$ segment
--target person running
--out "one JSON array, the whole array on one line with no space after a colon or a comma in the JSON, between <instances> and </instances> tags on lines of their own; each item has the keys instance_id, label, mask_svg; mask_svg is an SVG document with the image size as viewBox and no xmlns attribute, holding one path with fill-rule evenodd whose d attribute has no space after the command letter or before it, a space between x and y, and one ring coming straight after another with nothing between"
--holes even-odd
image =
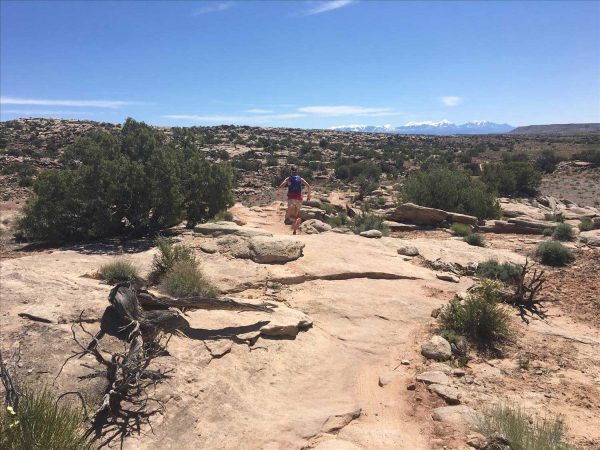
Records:
<instances>
[{"instance_id":1,"label":"person running","mask_svg":"<svg viewBox=\"0 0 600 450\"><path fill-rule=\"evenodd\" d=\"M307 191L307 200L310 200L311 190L311 186L297 174L297 168L293 165L290 169L290 176L283 181L277 188L277 191L287 185L288 189L287 196L288 206L285 217L285 224L292 224L293 235L294 233L295 235L301 223L301 219L299 215L303 200L302 193L302 187L306 185Z\"/></svg>"}]
</instances>

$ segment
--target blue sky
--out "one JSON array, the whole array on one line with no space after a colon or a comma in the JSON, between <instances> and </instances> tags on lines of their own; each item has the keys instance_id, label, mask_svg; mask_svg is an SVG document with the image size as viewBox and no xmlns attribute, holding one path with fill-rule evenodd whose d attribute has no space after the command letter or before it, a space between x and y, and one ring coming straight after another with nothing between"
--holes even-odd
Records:
<instances>
[{"instance_id":1,"label":"blue sky","mask_svg":"<svg viewBox=\"0 0 600 450\"><path fill-rule=\"evenodd\" d=\"M479 119L515 125L600 121L600 2L485 2L305 1L111 2L1 1L0 70L1 120L31 116L62 117L118 122L129 116L157 125L201 125L238 124L324 128L345 124L400 125L410 122L449 120L458 123Z\"/></svg>"}]
</instances>

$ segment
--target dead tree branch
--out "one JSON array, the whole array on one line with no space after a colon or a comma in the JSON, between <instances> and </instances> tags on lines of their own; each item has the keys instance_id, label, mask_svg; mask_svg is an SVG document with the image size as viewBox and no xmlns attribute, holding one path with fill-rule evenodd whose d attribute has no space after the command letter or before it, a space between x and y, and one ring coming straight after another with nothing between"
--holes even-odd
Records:
<instances>
[{"instance_id":1,"label":"dead tree branch","mask_svg":"<svg viewBox=\"0 0 600 450\"><path fill-rule=\"evenodd\" d=\"M533 269L533 273L527 259L517 280L506 288L500 292L504 303L511 305L519 310L519 315L525 323L529 323L528 317L537 317L543 320L546 318L546 312L538 296L542 290L545 280L543 270Z\"/></svg>"},{"instance_id":2,"label":"dead tree branch","mask_svg":"<svg viewBox=\"0 0 600 450\"><path fill-rule=\"evenodd\" d=\"M112 289L108 298L110 306L106 309L98 332L94 335L85 329L82 320L78 321L79 328L90 340L88 344L82 343L78 337L73 323L72 329L73 339L78 348L67 360L92 355L101 369L83 362L82 366L92 371L79 379L87 379L105 376L108 382L101 405L93 414L88 435L99 441L101 446L109 445L118 438L122 445L125 438L133 433L141 433L142 426L149 425L152 415L164 413L164 405L161 400L148 394L148 389L170 377L171 370L152 369L151 364L156 358L168 354L165 348L171 336L190 327L181 311L188 309L251 311L271 312L276 305L265 303L256 305L229 298L220 299L203 296L196 296L178 299L155 296L129 283L120 283ZM107 334L117 336L126 342L124 352L111 352L100 349L100 341Z\"/></svg>"}]
</instances>

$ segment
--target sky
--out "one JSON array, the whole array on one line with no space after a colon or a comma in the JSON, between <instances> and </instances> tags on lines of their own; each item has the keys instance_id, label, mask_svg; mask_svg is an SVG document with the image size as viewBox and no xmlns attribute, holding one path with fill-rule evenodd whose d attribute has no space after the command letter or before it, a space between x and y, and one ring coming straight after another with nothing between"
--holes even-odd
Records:
<instances>
[{"instance_id":1,"label":"sky","mask_svg":"<svg viewBox=\"0 0 600 450\"><path fill-rule=\"evenodd\" d=\"M378 125L447 120L457 123L480 120L519 125L558 123L600 122L600 1L425 2L346 0L316 1L118 1L0 1L0 114L2 121L20 117L56 117L103 121L117 123L129 116L155 125L178 126L231 124L277 127L324 128L349 124Z\"/></svg>"}]
</instances>

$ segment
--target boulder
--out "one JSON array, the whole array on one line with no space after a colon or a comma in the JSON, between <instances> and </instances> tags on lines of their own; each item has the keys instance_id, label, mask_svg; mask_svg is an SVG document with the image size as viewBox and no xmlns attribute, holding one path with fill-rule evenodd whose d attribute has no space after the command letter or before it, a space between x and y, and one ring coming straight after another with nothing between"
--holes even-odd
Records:
<instances>
[{"instance_id":1,"label":"boulder","mask_svg":"<svg viewBox=\"0 0 600 450\"><path fill-rule=\"evenodd\" d=\"M387 218L394 221L405 222L422 225L435 226L444 221L448 218L448 213L444 211L437 209L425 207L410 203L405 203L392 210L387 212L386 215Z\"/></svg>"},{"instance_id":2,"label":"boulder","mask_svg":"<svg viewBox=\"0 0 600 450\"><path fill-rule=\"evenodd\" d=\"M447 375L440 371L426 371L416 375L416 380L422 382L426 384L430 384L449 385L450 383L450 379Z\"/></svg>"},{"instance_id":3,"label":"boulder","mask_svg":"<svg viewBox=\"0 0 600 450\"><path fill-rule=\"evenodd\" d=\"M300 331L304 331L310 328L313 324L313 320L307 315L297 310L282 307L277 309L270 318L269 322L260 328L260 332L261 336L284 338L294 338Z\"/></svg>"},{"instance_id":4,"label":"boulder","mask_svg":"<svg viewBox=\"0 0 600 450\"><path fill-rule=\"evenodd\" d=\"M215 237L232 234L233 235L245 237L264 236L272 236L272 233L261 230L244 227L242 227L232 222L227 222L222 221L218 222L211 222L199 225L194 228L194 231L199 234Z\"/></svg>"},{"instance_id":5,"label":"boulder","mask_svg":"<svg viewBox=\"0 0 600 450\"><path fill-rule=\"evenodd\" d=\"M516 218L509 218L507 222L512 223L516 225L521 227L537 229L543 232L544 229L554 229L559 224L556 222L543 220L539 220L526 217L518 217Z\"/></svg>"},{"instance_id":6,"label":"boulder","mask_svg":"<svg viewBox=\"0 0 600 450\"><path fill-rule=\"evenodd\" d=\"M471 408L465 405L458 405L454 406L447 406L434 409L433 414L433 420L457 425L470 426L468 427L476 426L479 420L479 416L477 412Z\"/></svg>"},{"instance_id":7,"label":"boulder","mask_svg":"<svg viewBox=\"0 0 600 450\"><path fill-rule=\"evenodd\" d=\"M306 234L317 234L329 231L333 228L328 224L316 219L310 219L304 222L303 222L300 228Z\"/></svg>"},{"instance_id":8,"label":"boulder","mask_svg":"<svg viewBox=\"0 0 600 450\"><path fill-rule=\"evenodd\" d=\"M434 335L427 342L422 345L421 351L422 355L429 359L433 359L437 361L444 361L450 358L452 353L450 344L447 340L440 336Z\"/></svg>"},{"instance_id":9,"label":"boulder","mask_svg":"<svg viewBox=\"0 0 600 450\"><path fill-rule=\"evenodd\" d=\"M479 227L479 231L495 233L503 233L526 234L543 234L543 229L536 227L532 227L521 225L511 222L500 220L492 220L490 221L486 221L485 225ZM555 222L553 226L556 226Z\"/></svg>"},{"instance_id":10,"label":"boulder","mask_svg":"<svg viewBox=\"0 0 600 450\"><path fill-rule=\"evenodd\" d=\"M410 203L404 203L396 208L386 212L386 216L389 220L429 226L439 226L444 223L451 222L456 222L463 223L475 226L478 222L477 217L461 214L448 212L438 209L421 206Z\"/></svg>"},{"instance_id":11,"label":"boulder","mask_svg":"<svg viewBox=\"0 0 600 450\"><path fill-rule=\"evenodd\" d=\"M419 255L419 251L416 247L412 246L403 246L397 249L398 254L408 256L414 257Z\"/></svg>"},{"instance_id":12,"label":"boulder","mask_svg":"<svg viewBox=\"0 0 600 450\"><path fill-rule=\"evenodd\" d=\"M389 220L385 220L384 222L383 220L383 225L387 227L390 231L394 232L405 231L413 231L419 229L419 226L413 224L409 224L397 222Z\"/></svg>"},{"instance_id":13,"label":"boulder","mask_svg":"<svg viewBox=\"0 0 600 450\"><path fill-rule=\"evenodd\" d=\"M468 215L450 212L449 213L449 221L452 223L459 223L466 224L472 226L477 226L478 222L478 218L477 217Z\"/></svg>"},{"instance_id":14,"label":"boulder","mask_svg":"<svg viewBox=\"0 0 600 450\"><path fill-rule=\"evenodd\" d=\"M441 384L430 384L428 387L429 391L434 393L446 401L446 403L453 405L459 404L461 395L459 390L457 388Z\"/></svg>"},{"instance_id":15,"label":"boulder","mask_svg":"<svg viewBox=\"0 0 600 450\"><path fill-rule=\"evenodd\" d=\"M312 219L316 219L321 221L324 220L325 215L324 211L318 208L312 207L303 207L300 211L299 216L303 221Z\"/></svg>"},{"instance_id":16,"label":"boulder","mask_svg":"<svg viewBox=\"0 0 600 450\"><path fill-rule=\"evenodd\" d=\"M368 238L380 238L383 236L382 235L381 231L373 229L371 230L364 231L360 233L360 236Z\"/></svg>"},{"instance_id":17,"label":"boulder","mask_svg":"<svg viewBox=\"0 0 600 450\"><path fill-rule=\"evenodd\" d=\"M600 247L600 229L596 229L594 230L586 231L579 233L579 240L583 243L587 244L589 246Z\"/></svg>"},{"instance_id":18,"label":"boulder","mask_svg":"<svg viewBox=\"0 0 600 450\"><path fill-rule=\"evenodd\" d=\"M208 241L210 242L205 242L200 245L200 249L204 252L209 254L213 254L217 252L218 252L218 246L212 241Z\"/></svg>"},{"instance_id":19,"label":"boulder","mask_svg":"<svg viewBox=\"0 0 600 450\"><path fill-rule=\"evenodd\" d=\"M258 236L250 239L249 245L250 253L250 258L255 262L264 264L283 263L295 260L299 258L303 255L304 243L300 241L283 238L278 238L262 236Z\"/></svg>"},{"instance_id":20,"label":"boulder","mask_svg":"<svg viewBox=\"0 0 600 450\"><path fill-rule=\"evenodd\" d=\"M452 273L444 272L446 273L440 273L436 274L436 277L441 280L446 281L457 283L461 282L460 281L460 278Z\"/></svg>"}]
</instances>

